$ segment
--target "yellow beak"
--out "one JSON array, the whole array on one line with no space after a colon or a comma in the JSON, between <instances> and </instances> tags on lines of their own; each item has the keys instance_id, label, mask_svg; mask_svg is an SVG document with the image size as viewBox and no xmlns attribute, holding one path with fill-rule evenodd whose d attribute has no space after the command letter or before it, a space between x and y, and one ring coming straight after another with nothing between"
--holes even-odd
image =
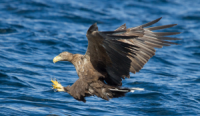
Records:
<instances>
[{"instance_id":1,"label":"yellow beak","mask_svg":"<svg viewBox=\"0 0 200 116\"><path fill-rule=\"evenodd\" d=\"M55 63L62 60L63 59L59 56L55 56L57 57L54 57L53 62Z\"/></svg>"}]
</instances>

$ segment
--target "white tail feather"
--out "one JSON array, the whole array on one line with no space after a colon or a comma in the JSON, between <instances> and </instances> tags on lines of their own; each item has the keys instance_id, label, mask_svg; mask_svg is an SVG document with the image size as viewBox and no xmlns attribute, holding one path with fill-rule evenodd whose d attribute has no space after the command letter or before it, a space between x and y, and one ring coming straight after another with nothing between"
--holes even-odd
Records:
<instances>
[{"instance_id":1,"label":"white tail feather","mask_svg":"<svg viewBox=\"0 0 200 116\"><path fill-rule=\"evenodd\" d=\"M145 89L143 88L134 88L124 89L120 89L114 88L116 89L109 89L112 91L125 92L134 92L135 90L142 91Z\"/></svg>"},{"instance_id":2,"label":"white tail feather","mask_svg":"<svg viewBox=\"0 0 200 116\"><path fill-rule=\"evenodd\" d=\"M130 88L131 91L129 92L134 92L135 90L142 91L145 89L143 88Z\"/></svg>"},{"instance_id":3,"label":"white tail feather","mask_svg":"<svg viewBox=\"0 0 200 116\"><path fill-rule=\"evenodd\" d=\"M129 92L129 90L120 90L116 88L114 89L109 89L112 91L125 92Z\"/></svg>"}]
</instances>

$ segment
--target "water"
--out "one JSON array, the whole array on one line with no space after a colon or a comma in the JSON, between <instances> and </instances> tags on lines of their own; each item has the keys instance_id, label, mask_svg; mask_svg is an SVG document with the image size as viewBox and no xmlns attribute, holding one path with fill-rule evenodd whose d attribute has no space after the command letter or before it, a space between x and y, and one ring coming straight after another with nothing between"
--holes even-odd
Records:
<instances>
[{"instance_id":1,"label":"water","mask_svg":"<svg viewBox=\"0 0 200 116\"><path fill-rule=\"evenodd\" d=\"M80 0L73 1L61 0L2 0L0 2L0 97L0 115L21 115L25 116L32 115L128 115L200 115L200 28L200 1L178 0L137 0L133 1L109 0L103 0L99 1L89 0L86 1ZM114 99L106 101L96 97L88 97L86 103L76 101L69 94L54 92L51 88L52 83L50 81L51 78L56 78L64 85L72 85L78 78L74 67L69 62L61 62L53 64L52 59L62 51L68 51L74 53L79 53L84 54L87 47L87 40L85 35L88 28L91 24L97 22L100 30L113 30L125 22L128 27L137 26L152 20L163 17L163 19L156 25L160 25L177 23L179 25L165 31L180 31L182 34L175 36L183 39L176 42L181 45L167 47L157 50L156 55L152 58L149 61L139 73L135 74L131 74L131 78L123 81L123 86L128 87L137 87L144 88L146 91L137 91L134 93L128 93L126 97Z\"/></svg>"}]
</instances>

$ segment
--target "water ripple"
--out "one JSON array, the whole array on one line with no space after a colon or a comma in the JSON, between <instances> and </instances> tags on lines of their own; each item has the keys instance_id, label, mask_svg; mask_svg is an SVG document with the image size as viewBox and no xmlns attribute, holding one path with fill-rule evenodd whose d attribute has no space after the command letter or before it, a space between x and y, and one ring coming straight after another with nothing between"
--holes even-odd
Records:
<instances>
[{"instance_id":1,"label":"water ripple","mask_svg":"<svg viewBox=\"0 0 200 116\"><path fill-rule=\"evenodd\" d=\"M15 115L46 115L50 116L71 115L200 115L200 95L199 91L200 85L200 70L199 66L200 52L200 41L199 37L200 23L200 14L199 1L192 2L185 0L176 0L172 1L162 0L158 1L152 0L120 1L122 0L109 1L105 0L99 1L85 0L87 1L77 0L73 1L59 0L17 0L1 0L0 5L0 61L0 116ZM162 49L157 49L156 55L149 61L139 73L135 74L131 74L131 78L123 81L123 87L135 87L144 88L144 91L136 91L133 93L128 93L126 97L113 99L106 101L96 97L88 97L86 103L79 102L66 93L55 92L52 88L50 78L56 78L65 86L73 84L78 78L75 68L68 62L61 62L53 65L52 61L53 57L64 51L84 54L87 47L86 33L89 26L97 21L100 30L113 30L125 22L128 27L136 26L160 17L164 17L157 25L162 25L174 23L179 25L165 31L178 31L183 33L176 36L183 39L175 42L181 45L166 47Z\"/></svg>"}]
</instances>

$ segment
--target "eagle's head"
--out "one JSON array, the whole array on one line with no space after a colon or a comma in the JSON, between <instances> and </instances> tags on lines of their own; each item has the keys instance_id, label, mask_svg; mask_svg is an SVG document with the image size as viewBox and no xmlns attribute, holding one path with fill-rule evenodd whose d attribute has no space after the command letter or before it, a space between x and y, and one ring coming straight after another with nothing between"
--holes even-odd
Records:
<instances>
[{"instance_id":1,"label":"eagle's head","mask_svg":"<svg viewBox=\"0 0 200 116\"><path fill-rule=\"evenodd\" d=\"M59 61L67 61L71 62L73 58L73 54L68 52L63 52L58 55L59 56L54 57L53 62L55 63Z\"/></svg>"}]
</instances>

